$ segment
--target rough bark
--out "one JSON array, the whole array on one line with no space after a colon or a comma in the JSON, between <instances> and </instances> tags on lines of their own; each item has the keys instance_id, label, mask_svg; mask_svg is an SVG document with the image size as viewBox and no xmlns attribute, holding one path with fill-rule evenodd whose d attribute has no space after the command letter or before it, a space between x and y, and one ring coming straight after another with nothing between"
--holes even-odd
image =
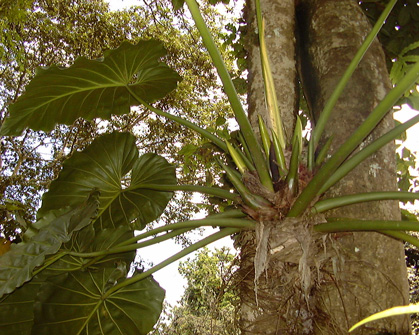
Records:
<instances>
[{"instance_id":1,"label":"rough bark","mask_svg":"<svg viewBox=\"0 0 419 335\"><path fill-rule=\"evenodd\" d=\"M331 277L321 282L315 294L316 304L328 318L316 324L317 333L345 334L347 328L366 316L387 308L408 303L407 277L402 243L376 233L352 233L333 236L333 247L336 252L322 270ZM365 16L354 0L304 0L299 8L302 42L304 53L302 58L309 76L308 95L314 116L318 116L341 76L371 28ZM337 104L326 129L324 138L334 135L333 149L341 145L366 117L391 88L382 49L376 40L368 51ZM397 190L395 156L394 144L390 144L371 157L344 179L329 192L328 196L374 191ZM346 207L328 214L330 216L349 217L363 219L377 219L394 220L401 219L397 201L386 201ZM380 330L400 334L410 334L410 328L406 317L386 319L367 327L358 334L374 334ZM365 141L365 145L394 127L390 113Z\"/></svg>"},{"instance_id":2,"label":"rough bark","mask_svg":"<svg viewBox=\"0 0 419 335\"><path fill-rule=\"evenodd\" d=\"M273 74L281 116L283 120L285 133L289 140L293 132L295 117L295 113L298 108L297 104L298 100L296 80L297 80L295 53L295 11L294 0L265 0L261 2L262 14L265 20L265 38ZM254 4L254 0L251 0L246 3L248 28L247 37L247 46L249 66L249 85L248 102L249 118L255 132L259 135L258 122L258 115L261 115L271 130L272 128L272 121L266 107L263 80L260 59L260 54L257 25Z\"/></svg>"},{"instance_id":3,"label":"rough bark","mask_svg":"<svg viewBox=\"0 0 419 335\"><path fill-rule=\"evenodd\" d=\"M407 278L402 244L379 234L364 233L323 236L313 233L312 226L325 218L307 215L297 219L284 218L292 199L285 189L269 196L275 208L258 214L259 223L255 233L242 233L236 241L241 250L239 281L241 304L240 314L242 334L346 334L349 327L366 316L389 307L408 303ZM305 92L314 116L318 116L340 77L370 29L367 20L354 0L302 0L298 6L301 41ZM338 147L371 111L390 89L383 53L376 41L347 87L344 96L339 100L326 131L325 138L334 133L333 151ZM389 145L367 161L332 189L329 196L378 190L395 190L396 186L394 146ZM279 84L294 87L288 91L296 95L295 87L288 62L281 62L282 56L294 39L293 12L289 6L293 1L269 1L262 2L270 31L274 31L276 23L281 26L281 36L293 36L283 39L274 36L278 50L269 50L274 72L289 76ZM398 202L380 202L347 207L327 215L368 219L399 219ZM258 58L257 43L251 43L249 54L252 59L250 69L249 114L254 123L256 113L264 113L264 99L262 91L260 70L257 66ZM403 334L411 333L407 317L387 319L364 328L353 334L376 334L380 332ZM269 256L262 275L255 280L255 258L259 259L260 249L265 249ZM389 115L366 140L365 144L392 128L392 119ZM287 136L292 133L294 116L291 112L285 115ZM293 111L294 99L278 96L279 100L288 104L280 111ZM281 11L281 15L277 16L279 6L285 6ZM304 186L305 180L300 178L300 187ZM285 87L277 87L278 91L284 92ZM282 19L286 20L285 26L280 23ZM278 57L271 54L279 51ZM253 12L250 6L250 20Z\"/></svg>"},{"instance_id":4,"label":"rough bark","mask_svg":"<svg viewBox=\"0 0 419 335\"><path fill-rule=\"evenodd\" d=\"M241 303L240 308L240 326L243 334L275 334L282 333L289 328L293 328L294 318L288 318L282 307L291 306L303 311L305 304L300 293L294 297L294 290L290 292L287 283L297 280L298 272L298 262L299 246L295 236L295 230L301 228L294 219L283 225L285 232L277 232L278 225L276 219L283 217L289 207L289 195L284 193L280 196L276 196L278 212L271 215L261 212L259 225L255 233L250 232L242 233L235 242L240 247L241 255L239 282ZM262 14L265 20L265 36L282 118L288 143L292 136L298 99L295 42L295 7L294 0L263 0L261 4ZM246 5L248 26L247 39L247 46L249 65L249 88L248 99L249 117L255 132L259 134L257 116L261 115L268 127L272 129L272 120L266 108L263 79L260 61L260 54L254 0L249 0ZM288 236L286 243L288 246L287 250L295 250L294 254L297 259L296 263L286 264L282 259L276 260L270 257L270 262L265 274L261 275L255 288L255 266L256 248L263 249L258 241L270 234L272 236ZM288 298L290 302L280 306ZM252 190L258 194L257 187ZM270 240L270 247L274 244Z\"/></svg>"}]
</instances>

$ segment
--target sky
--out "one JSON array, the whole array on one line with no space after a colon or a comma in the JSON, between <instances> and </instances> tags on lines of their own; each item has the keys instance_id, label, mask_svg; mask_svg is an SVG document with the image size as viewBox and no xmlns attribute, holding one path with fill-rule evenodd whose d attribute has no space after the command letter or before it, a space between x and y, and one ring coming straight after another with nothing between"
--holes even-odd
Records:
<instances>
[{"instance_id":1,"label":"sky","mask_svg":"<svg viewBox=\"0 0 419 335\"><path fill-rule=\"evenodd\" d=\"M178 261L158 271L154 274L154 278L159 282L160 286L166 290L166 301L173 306L179 300L183 293L186 285L186 280L178 273L179 260ZM140 255L146 261L152 261L156 265L167 258L182 250L182 247L170 240L139 250ZM220 249L221 247L226 246L233 248L231 237L227 237L213 243L208 246L210 250L214 250L216 248ZM203 237L216 232L216 230L212 228L207 228L204 236L198 238L200 239L205 238ZM189 258L193 258L194 253L193 253L180 260L180 261L184 261Z\"/></svg>"},{"instance_id":2,"label":"sky","mask_svg":"<svg viewBox=\"0 0 419 335\"><path fill-rule=\"evenodd\" d=\"M166 300L169 304L174 305L180 299L187 281L178 273L179 260L154 274L154 277L166 291ZM171 240L145 248L140 249L139 253L146 262L151 262L155 265L159 263L182 249L180 245ZM417 152L419 147L419 124L407 130L407 141L403 144L408 148ZM116 10L121 9L138 4L138 0L106 0L110 5L110 10ZM402 110L394 114L395 119L403 122L415 116L418 112L405 107ZM208 247L211 249L227 246L233 249L233 244L230 237L225 238L212 244ZM204 234L208 235L215 232L213 228L208 228ZM179 261L185 260L189 257L193 258L193 254L191 254ZM417 172L418 166L415 167ZM203 237L198 238L202 239Z\"/></svg>"},{"instance_id":3,"label":"sky","mask_svg":"<svg viewBox=\"0 0 419 335\"><path fill-rule=\"evenodd\" d=\"M404 145L408 148L413 148L414 151L418 151L419 145L419 124L417 124L407 130L407 139L404 143ZM415 110L410 109L406 104L400 111L394 113L394 118L400 122L404 122L410 119L418 114L419 112Z\"/></svg>"},{"instance_id":4,"label":"sky","mask_svg":"<svg viewBox=\"0 0 419 335\"><path fill-rule=\"evenodd\" d=\"M133 6L138 4L138 0L105 0L106 3L107 1L110 5L110 9L113 10L115 10L124 9L124 8Z\"/></svg>"}]
</instances>

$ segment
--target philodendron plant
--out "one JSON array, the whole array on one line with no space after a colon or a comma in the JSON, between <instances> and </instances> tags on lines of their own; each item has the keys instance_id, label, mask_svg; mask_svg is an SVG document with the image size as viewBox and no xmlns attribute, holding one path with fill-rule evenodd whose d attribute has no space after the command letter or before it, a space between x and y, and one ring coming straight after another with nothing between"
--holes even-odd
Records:
<instances>
[{"instance_id":1,"label":"philodendron plant","mask_svg":"<svg viewBox=\"0 0 419 335\"><path fill-rule=\"evenodd\" d=\"M396 199L404 201L418 199L419 195L406 192L385 192L358 194L329 199L320 196L369 156L419 121L419 115L398 126L372 143L351 155L398 100L419 79L419 63L413 66L346 142L327 159L329 141L321 150L317 149L325 125L334 105L360 60L379 30L395 2L391 1L348 68L317 122L308 145L308 153L303 161L303 140L301 123L298 119L291 143L287 143L284 136L264 40L264 22L257 2L261 55L267 102L274 124L273 130L268 130L263 120L259 120L261 139L255 136L227 70L204 22L195 0L175 0L175 10L186 2L216 68L240 128L238 145L228 142L187 120L155 108L151 104L174 90L181 79L179 75L159 60L165 53L162 44L155 40L141 41L134 45L124 41L118 49L108 51L101 60L78 59L68 68L53 66L39 70L22 95L9 109L10 114L0 129L1 136L18 136L27 127L34 130L51 131L56 124L71 124L79 117L89 120L125 114L138 105L195 131L218 147L222 153L215 157L233 185L232 192L220 188L177 184L174 167L162 157L152 153L139 156L133 134L116 132L101 136L83 151L76 153L64 162L62 171L44 195L42 205L37 214L37 222L23 233L23 240L0 257L0 328L2 334L148 334L161 314L164 291L152 277L152 273L207 244L245 229L253 229L258 226L258 219L262 214L283 218L314 216L334 208L360 202ZM198 192L228 200L235 208L198 220L176 223L145 231L147 224L159 218L174 192L179 190ZM220 227L219 231L186 248L144 272L137 271L128 279L127 272L137 250L204 226ZM319 233L362 230L377 231L419 246L419 242L405 231L419 230L419 223L396 221L367 221L343 219L338 222L322 222L312 228ZM286 206L278 208L273 203L279 195L286 197ZM302 164L311 177L298 176ZM263 254L255 258L263 262Z\"/></svg>"}]
</instances>

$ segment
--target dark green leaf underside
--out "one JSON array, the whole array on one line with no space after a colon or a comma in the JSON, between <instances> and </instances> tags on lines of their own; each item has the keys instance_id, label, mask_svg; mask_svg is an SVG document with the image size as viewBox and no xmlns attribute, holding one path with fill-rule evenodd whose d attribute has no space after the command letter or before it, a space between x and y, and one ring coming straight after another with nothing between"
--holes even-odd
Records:
<instances>
[{"instance_id":1,"label":"dark green leaf underside","mask_svg":"<svg viewBox=\"0 0 419 335\"><path fill-rule=\"evenodd\" d=\"M37 215L44 215L51 210L56 210L66 205L77 205L93 188L97 188L101 191L100 199L99 220L100 228L110 227L114 228L120 225L130 225L137 229L142 229L146 223L153 221L161 214L172 196L172 192L159 192L139 188L141 183L170 184L176 184L175 169L163 158L154 154L148 154L138 157L138 151L135 145L135 137L127 133L113 133L104 135L97 139L87 148L82 152L77 153L64 162L62 171L57 179L51 183L50 190L43 197L43 204ZM124 188L123 181L131 169L130 187Z\"/></svg>"},{"instance_id":2,"label":"dark green leaf underside","mask_svg":"<svg viewBox=\"0 0 419 335\"><path fill-rule=\"evenodd\" d=\"M43 228L28 242L15 245L6 253L0 257L0 296L12 292L13 290L32 278L34 269L38 266L42 265L46 256L54 254L60 249L61 245L69 240L73 232L82 228L89 224L96 213L98 205L97 194L94 194L83 204L63 215L55 219L48 225Z\"/></svg>"},{"instance_id":3,"label":"dark green leaf underside","mask_svg":"<svg viewBox=\"0 0 419 335\"><path fill-rule=\"evenodd\" d=\"M113 285L114 268L103 268L95 272L89 271L70 273L66 279L60 281L52 280L42 286L38 295L39 299L35 304L35 323L31 334L43 335L60 334L84 334L145 335L152 329L160 314L164 297L164 291L152 277L147 278L119 290L104 298L106 293Z\"/></svg>"},{"instance_id":4,"label":"dark green leaf underside","mask_svg":"<svg viewBox=\"0 0 419 335\"><path fill-rule=\"evenodd\" d=\"M33 306L36 295L42 282L36 280L32 280L3 298L0 303L0 334L5 335L15 335L20 334L25 335L30 334L33 323L34 316L33 313Z\"/></svg>"},{"instance_id":5,"label":"dark green leaf underside","mask_svg":"<svg viewBox=\"0 0 419 335\"><path fill-rule=\"evenodd\" d=\"M96 118L109 119L112 114L121 115L129 112L131 106L137 103L127 90L128 86L140 97L145 101L150 102L163 97L175 88L180 78L177 73L157 60L166 53L161 43L155 40L149 40L133 45L128 42L122 43L119 48L107 52L102 60L89 60L83 57L77 59L72 67L66 68L55 66L44 69L39 69L36 75L26 88L26 92L8 109L10 114L0 129L0 135L18 135L27 127L36 130L51 131L57 123L70 125L79 117L89 120Z\"/></svg>"}]
</instances>

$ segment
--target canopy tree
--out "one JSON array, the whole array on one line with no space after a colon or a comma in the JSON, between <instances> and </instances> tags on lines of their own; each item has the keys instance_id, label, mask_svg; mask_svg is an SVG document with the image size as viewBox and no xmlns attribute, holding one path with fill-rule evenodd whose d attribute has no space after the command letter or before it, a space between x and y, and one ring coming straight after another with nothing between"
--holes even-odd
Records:
<instances>
[{"instance_id":1,"label":"canopy tree","mask_svg":"<svg viewBox=\"0 0 419 335\"><path fill-rule=\"evenodd\" d=\"M211 156L225 174L225 187L178 184L173 166L164 158L154 153L139 154L135 138L130 132L117 130L99 137L66 160L60 173L43 196L36 222L24 232L21 243L15 245L0 258L1 326L5 333L148 334L161 312L164 292L150 275L162 267L215 240L233 234L241 253L237 279L240 298L240 326L242 334L346 334L350 326L363 317L384 308L408 303L406 270L401 239L418 246L419 240L405 232L419 230L418 223L401 221L396 200L415 200L418 194L397 191L393 140L418 121L418 116L395 128L388 111L405 96L413 104L418 94L419 65L416 61L417 43L410 44L399 52L402 63L392 75L395 86L390 83L385 55L376 37L396 1L390 1L380 12L373 29L358 3L351 0L249 1L247 5L247 41L249 68L249 109L247 115L225 64L195 0L173 0L174 10L182 10L186 4L219 76L239 127L236 133L220 132L204 128L196 122L196 115L184 115L176 111L181 105L176 101L166 111L159 101L177 87L182 77L162 60L165 54L162 43L154 39L141 40L136 43L124 42L116 49L107 51L101 59L78 58L69 67L52 66L40 69L21 95L10 107L0 130L2 136L19 136L27 128L37 131L51 131L56 124L72 125L80 116L88 121L97 118L110 122L114 115L127 115L133 106L139 106L195 132L213 145ZM127 278L127 268L135 250L179 235L201 226L220 227L219 231L190 246L150 269ZM134 230L142 230L161 215L174 191L194 191L221 198L212 214L203 219L181 222L159 227L134 235ZM358 334L390 333L409 334L411 325L404 317L364 326ZM302 86L313 130L308 141L303 139L302 118L298 117L298 85ZM402 31L406 6L413 14L419 6L408 1L399 9L397 29Z\"/></svg>"},{"instance_id":2,"label":"canopy tree","mask_svg":"<svg viewBox=\"0 0 419 335\"><path fill-rule=\"evenodd\" d=\"M91 59L100 57L105 50L116 48L122 41L129 40L135 42L142 38L156 38L163 40L169 52L164 59L184 76L181 89L159 101L159 107L194 118L199 114L198 123L222 132L224 124L216 124L217 117L209 112L215 107L219 112L219 117L229 118L230 111L225 101L208 96L210 92L218 91L220 86L215 79L215 73L197 33L182 15L174 14L168 3L162 2L147 4L139 2L137 7L111 13L107 4L102 1L67 1L41 0L18 2L19 6L2 6L2 39L0 44L1 94L0 101L1 121L7 116L7 108L23 91L25 86L34 75L37 67L55 64L66 66L82 55ZM178 168L187 171L201 170L205 167L211 170L208 160L208 151L201 140L172 121L149 113L146 109L140 107L125 115L115 115L106 123L96 120L77 119L72 125L60 125L49 133L26 130L21 138L3 137L1 144L1 177L0 218L9 224L2 225L2 233L11 239L16 238L16 229L22 229L21 224L34 221L34 214L39 207L41 194L46 190L51 180L56 177L65 158L86 147L97 135L117 130L131 131L137 137L140 150L149 150L170 156L178 160L200 150L200 159L190 159L187 164L180 164ZM166 211L166 221L185 219L199 208L187 201L190 195L184 194L170 203L171 210ZM224 22L211 19L216 13L209 6L204 12L215 26ZM204 184L211 183L203 173L193 181ZM176 206L182 206L187 210L181 213L175 210ZM20 223L13 219L14 213L22 217ZM189 174L182 173L180 178L190 178ZM190 150L179 151L184 146Z\"/></svg>"},{"instance_id":3,"label":"canopy tree","mask_svg":"<svg viewBox=\"0 0 419 335\"><path fill-rule=\"evenodd\" d=\"M186 261L182 261L179 266L179 272L187 280L185 290L178 305L167 309L166 313L168 317L160 323L158 329L152 334L195 335L203 335L207 334L220 335L230 335L239 334L236 309L238 302L238 298L234 276L237 266L234 256L228 248L222 248L211 251L207 248L201 249L192 259L188 258Z\"/></svg>"}]
</instances>

